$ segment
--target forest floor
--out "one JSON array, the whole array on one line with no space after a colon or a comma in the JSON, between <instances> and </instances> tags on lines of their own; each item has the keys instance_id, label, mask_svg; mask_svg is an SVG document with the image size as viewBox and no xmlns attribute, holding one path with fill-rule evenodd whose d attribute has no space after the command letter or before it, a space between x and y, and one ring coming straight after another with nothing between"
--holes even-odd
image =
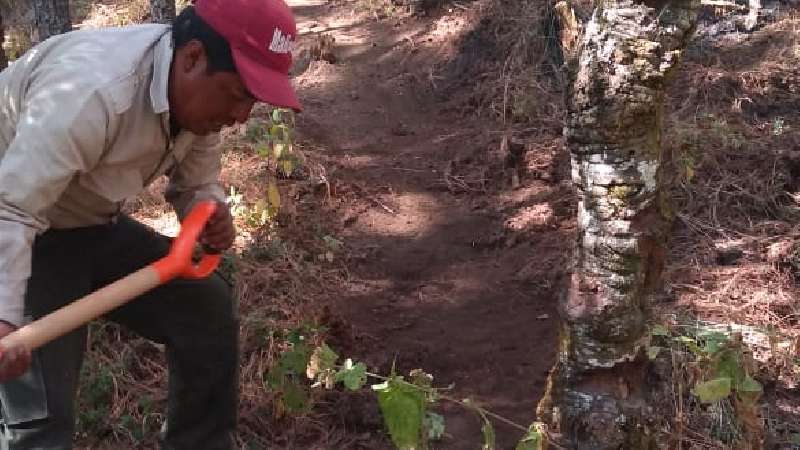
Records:
<instances>
[{"instance_id":1,"label":"forest floor","mask_svg":"<svg viewBox=\"0 0 800 450\"><path fill-rule=\"evenodd\" d=\"M298 88L307 110L298 116L297 131L305 148L324 161L328 176L335 186L336 237L346 243L348 280L329 307L351 328L358 341L340 349L385 374L394 362L400 374L419 367L433 375L438 386L453 385L452 396L472 399L487 408L527 427L534 419L536 405L553 362L556 333L556 279L566 266L574 212L563 174L536 179L527 176L512 190L511 179L499 180L503 172L488 164L505 136L503 126L462 112L459 106L470 93L453 89L451 95L443 95L444 66L459 50L455 37L467 31L469 14L446 14L428 21L399 16L377 21L368 15L347 13L327 5L296 6L300 28L308 31L307 37L324 33L335 38L336 64L316 60L298 79ZM481 442L480 420L474 413L455 406L443 409L449 437L436 448L473 449ZM510 448L523 433L498 423L497 430L499 448ZM551 136L524 149L551 159L555 148Z\"/></svg>"},{"instance_id":2,"label":"forest floor","mask_svg":"<svg viewBox=\"0 0 800 450\"><path fill-rule=\"evenodd\" d=\"M576 208L561 131L561 76L539 61L552 84L528 80L530 103L520 100L518 79L504 69L512 52L491 30L492 1L454 2L420 15L384 0L291 0L302 37L293 76L305 111L296 116L294 147L299 164L291 177L280 177L281 210L276 219L262 224L251 212L267 195L268 180L276 176L275 163L258 155L251 130L268 122L268 111L260 108L249 125L227 131L224 181L231 189L241 234L225 268L236 281L242 317L242 408L240 442L247 449L390 449L374 398L367 393L323 392L315 395L315 409L300 415L287 415L262 380L285 346L287 330L311 326L340 355L365 362L372 373L424 369L455 398L466 398L524 427L531 423L555 355L558 323L556 306L572 253ZM770 330L771 341L797 343L798 295L794 273L800 273L800 252L795 252L798 211L793 192L800 190L800 77L795 73L800 54L795 17L789 14L753 33L710 31L693 44L670 95L664 133L676 211L671 252L656 310L663 316ZM83 448L152 448L165 401L163 358L158 347L102 324L92 330L96 347L89 355L81 402L80 437ZM764 361L758 378L765 387L763 417L771 448L787 448L800 420L798 366L759 343ZM481 444L481 424L475 413L447 403L434 409L446 418L446 437L432 445L437 449L476 449ZM163 180L129 207L139 218L168 234L178 227L159 196ZM496 421L497 449L511 449L523 432ZM726 448L710 437L695 448Z\"/></svg>"}]
</instances>

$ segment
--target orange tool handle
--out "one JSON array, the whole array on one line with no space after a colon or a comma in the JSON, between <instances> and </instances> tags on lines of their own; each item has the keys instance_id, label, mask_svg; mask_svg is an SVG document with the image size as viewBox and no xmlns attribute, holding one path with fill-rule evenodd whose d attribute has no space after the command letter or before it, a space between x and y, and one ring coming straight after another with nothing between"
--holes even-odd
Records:
<instances>
[{"instance_id":1,"label":"orange tool handle","mask_svg":"<svg viewBox=\"0 0 800 450\"><path fill-rule=\"evenodd\" d=\"M14 331L0 340L0 355L4 349L21 346L31 351L72 331L94 319L120 306L158 286L179 276L196 279L206 277L214 271L220 261L220 255L204 255L198 265L192 265L192 253L198 237L217 206L214 201L205 201L197 204L183 221L179 235L173 241L169 254L163 258L139 270Z\"/></svg>"},{"instance_id":2,"label":"orange tool handle","mask_svg":"<svg viewBox=\"0 0 800 450\"><path fill-rule=\"evenodd\" d=\"M158 273L160 281L164 283L180 276L192 279L200 279L209 276L218 266L221 256L217 254L204 254L197 265L192 264L192 255L196 242L206 223L217 208L216 202L210 201L202 201L197 204L181 223L181 230L177 238L173 241L169 254L150 265Z\"/></svg>"}]
</instances>

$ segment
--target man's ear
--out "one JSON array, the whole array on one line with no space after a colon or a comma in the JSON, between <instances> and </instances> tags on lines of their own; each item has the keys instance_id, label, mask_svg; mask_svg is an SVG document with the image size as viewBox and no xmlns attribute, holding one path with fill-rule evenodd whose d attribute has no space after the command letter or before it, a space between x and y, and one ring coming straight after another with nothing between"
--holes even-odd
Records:
<instances>
[{"instance_id":1,"label":"man's ear","mask_svg":"<svg viewBox=\"0 0 800 450\"><path fill-rule=\"evenodd\" d=\"M182 72L187 74L194 73L205 72L207 68L207 56L204 47L201 42L195 39L188 42L177 51L177 61Z\"/></svg>"}]
</instances>

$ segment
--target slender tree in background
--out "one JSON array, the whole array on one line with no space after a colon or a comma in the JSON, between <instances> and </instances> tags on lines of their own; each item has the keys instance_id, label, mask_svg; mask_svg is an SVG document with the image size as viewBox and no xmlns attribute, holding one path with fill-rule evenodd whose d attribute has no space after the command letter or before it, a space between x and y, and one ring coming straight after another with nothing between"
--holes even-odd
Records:
<instances>
[{"instance_id":1,"label":"slender tree in background","mask_svg":"<svg viewBox=\"0 0 800 450\"><path fill-rule=\"evenodd\" d=\"M654 438L649 429L650 401L646 378L648 366L645 345L647 337L646 322L650 297L659 282L664 261L667 221L659 170L661 158L660 132L666 84L696 26L699 0L595 0L595 10L577 46L570 67L570 81L566 97L567 115L565 125L566 143L571 155L573 180L578 196L578 236L569 286L560 302L562 333L556 364L551 374L549 390L539 407L539 418L564 437L573 449L650 449ZM562 20L575 17L565 11L559 11ZM575 33L562 33L562 38Z\"/></svg>"},{"instance_id":2,"label":"slender tree in background","mask_svg":"<svg viewBox=\"0 0 800 450\"><path fill-rule=\"evenodd\" d=\"M5 26L3 20L2 11L0 11L0 70L5 69L8 65L8 60L3 45L5 42Z\"/></svg>"},{"instance_id":3,"label":"slender tree in background","mask_svg":"<svg viewBox=\"0 0 800 450\"><path fill-rule=\"evenodd\" d=\"M35 43L42 42L51 36L71 31L72 27L70 16L68 0L33 0L32 3L34 11L34 23L32 41Z\"/></svg>"},{"instance_id":4,"label":"slender tree in background","mask_svg":"<svg viewBox=\"0 0 800 450\"><path fill-rule=\"evenodd\" d=\"M176 15L176 5L175 0L150 0L151 21L154 23L171 23L174 19Z\"/></svg>"}]
</instances>

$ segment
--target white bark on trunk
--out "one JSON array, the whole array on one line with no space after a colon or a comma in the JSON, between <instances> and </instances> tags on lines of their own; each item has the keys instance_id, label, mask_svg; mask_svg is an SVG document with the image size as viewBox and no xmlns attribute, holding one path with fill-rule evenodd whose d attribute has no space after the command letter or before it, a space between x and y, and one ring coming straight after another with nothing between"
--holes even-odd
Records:
<instances>
[{"instance_id":1,"label":"white bark on trunk","mask_svg":"<svg viewBox=\"0 0 800 450\"><path fill-rule=\"evenodd\" d=\"M749 6L748 15L745 21L745 26L747 30L751 30L755 29L758 24L758 19L762 4L761 0L749 0Z\"/></svg>"},{"instance_id":2,"label":"white bark on trunk","mask_svg":"<svg viewBox=\"0 0 800 450\"><path fill-rule=\"evenodd\" d=\"M666 79L676 64L695 27L699 0L602 0L584 31L571 72L571 90L566 93L567 115L564 133L571 156L573 180L579 200L577 244L569 287L561 300L562 334L557 363L552 373L550 390L540 406L539 416L578 450L650 448L654 438L648 427L647 365L643 350L647 335L645 322L650 295L660 279L667 230L660 186L660 131Z\"/></svg>"}]
</instances>

